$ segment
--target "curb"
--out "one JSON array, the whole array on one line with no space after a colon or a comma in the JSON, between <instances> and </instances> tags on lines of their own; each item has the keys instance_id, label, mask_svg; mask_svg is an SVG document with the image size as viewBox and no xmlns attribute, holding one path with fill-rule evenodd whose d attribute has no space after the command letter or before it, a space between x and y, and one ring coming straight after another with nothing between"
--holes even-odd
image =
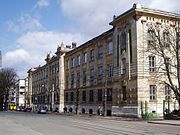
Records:
<instances>
[{"instance_id":1,"label":"curb","mask_svg":"<svg viewBox=\"0 0 180 135\"><path fill-rule=\"evenodd\" d=\"M166 121L149 121L148 123L154 124L158 124L169 125L180 126L180 120L179 123L175 123Z\"/></svg>"}]
</instances>

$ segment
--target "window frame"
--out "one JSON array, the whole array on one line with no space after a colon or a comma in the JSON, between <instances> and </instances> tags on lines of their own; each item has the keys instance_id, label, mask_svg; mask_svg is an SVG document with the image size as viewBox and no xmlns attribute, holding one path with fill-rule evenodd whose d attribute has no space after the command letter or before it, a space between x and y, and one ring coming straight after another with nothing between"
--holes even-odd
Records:
<instances>
[{"instance_id":1,"label":"window frame","mask_svg":"<svg viewBox=\"0 0 180 135\"><path fill-rule=\"evenodd\" d=\"M155 63L156 59L155 56L150 56L148 57L149 59L149 72L151 73L156 71L156 61Z\"/></svg>"},{"instance_id":2,"label":"window frame","mask_svg":"<svg viewBox=\"0 0 180 135\"><path fill-rule=\"evenodd\" d=\"M78 61L78 66L80 66L81 62L81 55L78 55L78 59L77 57Z\"/></svg>"},{"instance_id":3,"label":"window frame","mask_svg":"<svg viewBox=\"0 0 180 135\"><path fill-rule=\"evenodd\" d=\"M101 67L98 67L98 79L101 80L103 79L103 66L99 66Z\"/></svg>"},{"instance_id":4,"label":"window frame","mask_svg":"<svg viewBox=\"0 0 180 135\"><path fill-rule=\"evenodd\" d=\"M108 64L108 76L109 78L113 77L113 64Z\"/></svg>"},{"instance_id":5,"label":"window frame","mask_svg":"<svg viewBox=\"0 0 180 135\"><path fill-rule=\"evenodd\" d=\"M84 52L83 55L83 62L86 63L87 63L87 52Z\"/></svg>"},{"instance_id":6,"label":"window frame","mask_svg":"<svg viewBox=\"0 0 180 135\"><path fill-rule=\"evenodd\" d=\"M91 61L94 61L95 59L95 50L93 48L91 51Z\"/></svg>"},{"instance_id":7,"label":"window frame","mask_svg":"<svg viewBox=\"0 0 180 135\"><path fill-rule=\"evenodd\" d=\"M171 98L171 90L169 86L165 86L165 100L170 100ZM167 88L168 88L168 89L167 90Z\"/></svg>"},{"instance_id":8,"label":"window frame","mask_svg":"<svg viewBox=\"0 0 180 135\"><path fill-rule=\"evenodd\" d=\"M150 85L150 100L153 101L157 99L157 94L156 85Z\"/></svg>"},{"instance_id":9,"label":"window frame","mask_svg":"<svg viewBox=\"0 0 180 135\"><path fill-rule=\"evenodd\" d=\"M103 99L102 94L103 96L102 89L98 89L98 102L102 101Z\"/></svg>"},{"instance_id":10,"label":"window frame","mask_svg":"<svg viewBox=\"0 0 180 135\"><path fill-rule=\"evenodd\" d=\"M90 90L89 93L89 102L94 102L94 90Z\"/></svg>"},{"instance_id":11,"label":"window frame","mask_svg":"<svg viewBox=\"0 0 180 135\"><path fill-rule=\"evenodd\" d=\"M103 56L103 45L99 45L101 46L98 46L98 58L102 58Z\"/></svg>"},{"instance_id":12,"label":"window frame","mask_svg":"<svg viewBox=\"0 0 180 135\"><path fill-rule=\"evenodd\" d=\"M86 102L86 91L84 89L82 92L82 101L85 102Z\"/></svg>"},{"instance_id":13,"label":"window frame","mask_svg":"<svg viewBox=\"0 0 180 135\"><path fill-rule=\"evenodd\" d=\"M108 43L108 54L112 54L113 52L113 45L112 41Z\"/></svg>"}]
</instances>

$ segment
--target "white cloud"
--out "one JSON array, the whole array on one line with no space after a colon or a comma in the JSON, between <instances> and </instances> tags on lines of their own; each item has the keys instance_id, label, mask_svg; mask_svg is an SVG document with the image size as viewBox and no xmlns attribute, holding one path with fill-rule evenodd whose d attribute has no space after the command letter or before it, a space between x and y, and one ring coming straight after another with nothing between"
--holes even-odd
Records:
<instances>
[{"instance_id":1,"label":"white cloud","mask_svg":"<svg viewBox=\"0 0 180 135\"><path fill-rule=\"evenodd\" d=\"M25 15L20 16L17 20L16 22L8 21L7 20L8 30L11 31L18 33L26 32L27 31L42 30L44 29L42 25L41 24L38 19L34 18L27 14L23 14Z\"/></svg>"},{"instance_id":2,"label":"white cloud","mask_svg":"<svg viewBox=\"0 0 180 135\"><path fill-rule=\"evenodd\" d=\"M55 52L57 48L57 46L61 44L61 42L64 42L64 44L70 44L73 42L82 43L82 39L80 35L78 34L62 33L54 32L48 31L50 32L29 32L22 36L17 40L17 44L19 44L19 48L22 48L11 52L7 52L4 57L3 60L3 65L6 67L14 67L17 71L18 75L22 77L26 77L27 75L26 73L28 69L35 66L42 65L45 63L44 59L46 58L46 54L50 51Z\"/></svg>"},{"instance_id":3,"label":"white cloud","mask_svg":"<svg viewBox=\"0 0 180 135\"><path fill-rule=\"evenodd\" d=\"M46 55L49 51L55 52L57 46L64 42L64 44L70 44L75 41L79 44L86 39L90 39L90 37L94 37L98 34L103 32L110 28L109 24L112 20L113 15L119 15L131 8L136 1L132 0L120 0L122 1L116 0L59 0L61 5L64 16L75 22L75 26L68 25L68 29L74 28L77 33L68 33L48 31L38 32L46 29L41 25L39 18L35 17L35 18L28 15L24 15L19 18L15 23L10 21L8 23L8 29L11 31L20 32L24 32L25 34L18 38L16 42L18 49L11 52L7 52L4 57L3 61L5 66L10 66L15 68L18 72L21 77L26 77L26 73L29 68L40 65L44 64L44 60ZM180 4L177 0L155 0L149 1L139 0L139 2L145 7L158 9L168 11L175 11L179 10ZM49 0L39 0L36 4L33 9L35 9L46 6L49 6Z\"/></svg>"},{"instance_id":4,"label":"white cloud","mask_svg":"<svg viewBox=\"0 0 180 135\"><path fill-rule=\"evenodd\" d=\"M49 6L49 0L40 0L35 4L34 9L38 7L42 7Z\"/></svg>"},{"instance_id":5,"label":"white cloud","mask_svg":"<svg viewBox=\"0 0 180 135\"><path fill-rule=\"evenodd\" d=\"M150 4L150 6L148 7L158 9L166 11L174 12L178 12L179 10L180 4L179 0L153 0Z\"/></svg>"},{"instance_id":6,"label":"white cloud","mask_svg":"<svg viewBox=\"0 0 180 135\"><path fill-rule=\"evenodd\" d=\"M143 7L152 8L168 11L175 11L179 10L180 4L179 0L156 0L148 1L140 0L136 1L132 0L120 0L122 1L116 0L61 0L61 7L63 12L65 16L74 21L75 21L77 26L78 30L84 34L90 35L92 37L110 28L112 26L109 26L109 22L111 22L113 18L113 15L119 15L131 8L133 4L138 2L142 4Z\"/></svg>"}]
</instances>

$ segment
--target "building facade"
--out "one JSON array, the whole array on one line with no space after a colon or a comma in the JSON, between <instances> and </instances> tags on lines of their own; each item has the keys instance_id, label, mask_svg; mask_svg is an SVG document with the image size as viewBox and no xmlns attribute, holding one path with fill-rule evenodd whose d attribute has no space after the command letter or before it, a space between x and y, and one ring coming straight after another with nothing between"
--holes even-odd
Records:
<instances>
[{"instance_id":1,"label":"building facade","mask_svg":"<svg viewBox=\"0 0 180 135\"><path fill-rule=\"evenodd\" d=\"M45 58L46 63L45 65L30 69L28 72L29 84L29 90L28 88L29 93L30 105L33 109L33 110L37 110L40 106L43 107L47 108L48 110L55 111L63 112L64 104L64 57L65 53L71 50L72 50L71 46L67 46L65 47L62 42L61 46L58 46L57 50L54 56L52 52L51 52L47 55L46 60ZM74 47L75 49L76 45L74 42L72 45L73 49Z\"/></svg>"},{"instance_id":2,"label":"building facade","mask_svg":"<svg viewBox=\"0 0 180 135\"><path fill-rule=\"evenodd\" d=\"M16 91L16 105L19 106L25 107L26 101L26 95L27 85L26 87L28 79L27 78L25 79L19 79L16 83L16 89L15 87Z\"/></svg>"},{"instance_id":3,"label":"building facade","mask_svg":"<svg viewBox=\"0 0 180 135\"><path fill-rule=\"evenodd\" d=\"M134 4L133 7L124 13L118 16L114 16L113 21L109 24L113 26L113 28L78 47L66 53L65 58L65 92L64 96L65 102L65 107L67 111L85 113L96 114L105 113L109 115L126 115L141 116L142 112L145 111L142 106L146 103L147 113L156 113L161 117L163 113L163 101L165 101L165 107L167 107L167 102L169 99L171 111L179 106L176 100L175 100L173 92L169 89L171 88L160 82L167 81L167 75L164 71L160 72L158 68L162 63L161 58L150 52L148 48L152 43L152 29L159 25L162 32L170 29L173 30L175 26L179 24L180 15L161 11L144 8L139 4ZM175 77L173 81L176 85L177 80ZM171 52L168 57L172 59Z\"/></svg>"},{"instance_id":4,"label":"building facade","mask_svg":"<svg viewBox=\"0 0 180 135\"><path fill-rule=\"evenodd\" d=\"M132 8L118 16L114 16L112 22L109 23L113 28L77 47L75 43L70 46L63 47L65 46L63 44L58 48L54 56L50 51L45 60L46 64L40 67L33 68L28 71L29 84L28 89L28 98L27 103L35 109L35 110L40 107L45 107L49 110L62 112L64 110L71 112L94 114L115 115L128 115L140 117L143 112L150 113L155 113L162 117L163 111L167 108L167 104L169 104L171 110L178 109L178 102L175 100L174 95L169 86L168 86L161 82L168 82L167 74L162 70L163 60L155 53L153 53L151 46L155 44L153 38L155 34L154 30L158 28L161 34L160 37L164 39L165 42L163 44L168 42L169 35L179 23L180 15L172 13L161 11L144 8L139 4L134 4ZM169 47L169 49L165 48L168 58L165 63L175 62ZM173 77L172 80L175 85L177 82L177 78ZM172 65L171 70L173 73L177 72Z\"/></svg>"}]
</instances>

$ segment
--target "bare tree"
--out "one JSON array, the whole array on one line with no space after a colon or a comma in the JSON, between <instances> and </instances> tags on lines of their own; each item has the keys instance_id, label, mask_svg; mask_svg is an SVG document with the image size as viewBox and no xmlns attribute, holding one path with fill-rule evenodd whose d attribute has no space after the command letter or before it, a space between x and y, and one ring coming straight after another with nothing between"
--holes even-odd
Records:
<instances>
[{"instance_id":1,"label":"bare tree","mask_svg":"<svg viewBox=\"0 0 180 135\"><path fill-rule=\"evenodd\" d=\"M148 26L150 26L148 30L148 49L147 51L158 58L158 61L156 69L161 77L161 82L167 86L170 87L174 94L176 99L178 102L180 108L180 25L180 21L174 20L174 24L166 25L160 23L152 24L152 23ZM163 76L163 80L162 78Z\"/></svg>"},{"instance_id":2,"label":"bare tree","mask_svg":"<svg viewBox=\"0 0 180 135\"><path fill-rule=\"evenodd\" d=\"M17 80L17 75L15 71L13 70L15 69L9 68L3 68L5 69L1 69L0 72L0 110L2 110L3 103L5 106L6 111L8 107L8 101L7 103L9 96L9 91L11 87L15 85L15 81Z\"/></svg>"}]
</instances>

